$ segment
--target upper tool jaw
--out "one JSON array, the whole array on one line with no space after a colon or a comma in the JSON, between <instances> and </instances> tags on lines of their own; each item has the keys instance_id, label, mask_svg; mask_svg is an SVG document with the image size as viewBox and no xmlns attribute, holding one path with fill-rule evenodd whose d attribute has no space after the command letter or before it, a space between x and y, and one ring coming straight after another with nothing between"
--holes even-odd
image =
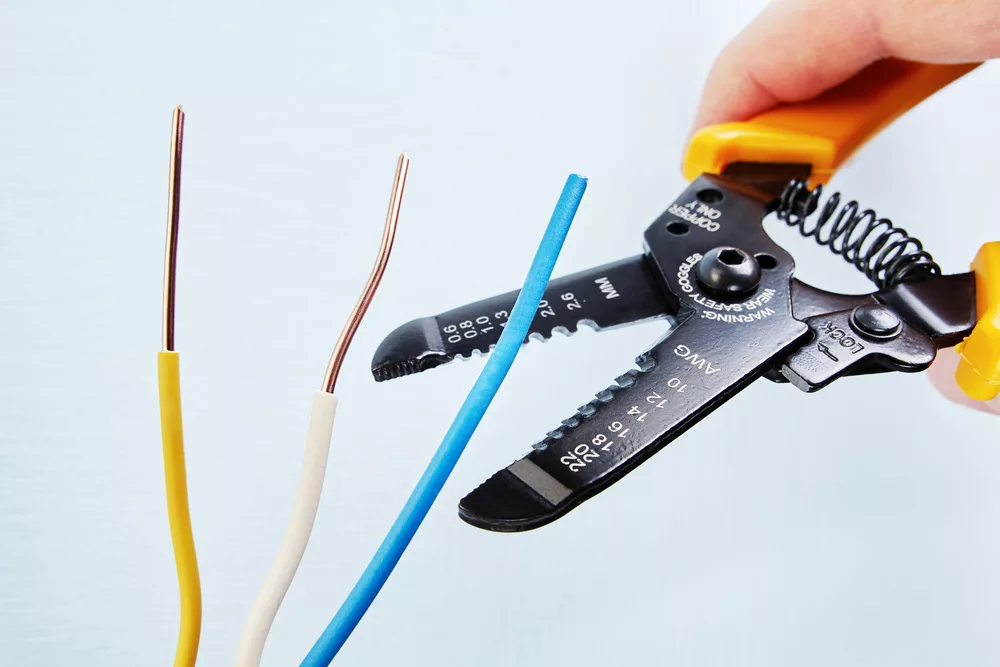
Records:
<instances>
[{"instance_id":1,"label":"upper tool jaw","mask_svg":"<svg viewBox=\"0 0 1000 667\"><path fill-rule=\"evenodd\" d=\"M547 287L526 339L550 339L555 332L570 335L584 323L597 331L668 316L671 312L663 296L647 259L639 255L552 280ZM377 382L423 371L457 359L488 353L498 341L518 295L516 290L429 317L414 320L397 328L378 347L370 367Z\"/></svg>"}]
</instances>

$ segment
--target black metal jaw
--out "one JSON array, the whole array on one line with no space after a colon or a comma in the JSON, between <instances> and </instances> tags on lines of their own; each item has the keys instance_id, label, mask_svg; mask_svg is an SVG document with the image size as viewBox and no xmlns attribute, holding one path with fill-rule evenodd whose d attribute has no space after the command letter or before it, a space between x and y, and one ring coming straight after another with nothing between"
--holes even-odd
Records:
<instances>
[{"instance_id":1,"label":"black metal jaw","mask_svg":"<svg viewBox=\"0 0 1000 667\"><path fill-rule=\"evenodd\" d=\"M526 341L558 332L571 333L583 322L599 330L662 317L674 326L635 362L637 367L625 373L534 446L532 451L497 473L461 501L458 514L471 525L504 532L527 530L549 523L618 480L759 377L790 382L803 391L816 391L839 377L896 370L910 372L927 369L938 348L959 342L975 324L974 285L970 274L938 276L865 295L841 295L815 289L793 278L794 261L763 229L762 220L777 205L774 196L722 177L704 175L692 183L644 233L644 254L551 281ZM377 381L394 378L477 353L488 353L497 340L518 292L511 292L439 315L410 322L393 332L378 349L371 367Z\"/></svg>"}]
</instances>

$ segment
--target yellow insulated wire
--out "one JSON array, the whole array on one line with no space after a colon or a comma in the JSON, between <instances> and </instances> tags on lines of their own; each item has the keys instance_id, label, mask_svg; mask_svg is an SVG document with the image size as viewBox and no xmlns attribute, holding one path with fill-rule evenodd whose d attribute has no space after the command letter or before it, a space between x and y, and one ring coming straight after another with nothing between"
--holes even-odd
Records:
<instances>
[{"instance_id":1,"label":"yellow insulated wire","mask_svg":"<svg viewBox=\"0 0 1000 667\"><path fill-rule=\"evenodd\" d=\"M172 351L160 351L158 355L159 396L168 515L180 592L180 628L173 667L190 667L195 665L200 637L202 611L200 581L188 502L181 409L179 373L179 355Z\"/></svg>"},{"instance_id":2,"label":"yellow insulated wire","mask_svg":"<svg viewBox=\"0 0 1000 667\"><path fill-rule=\"evenodd\" d=\"M195 666L200 638L202 610L200 582L188 501L180 394L179 356L174 350L174 330L175 276L179 214L184 115L181 107L176 107L173 116L169 181L168 220L165 260L163 312L163 350L158 353L158 383L167 507L180 594L180 626L173 667L191 667Z\"/></svg>"}]
</instances>

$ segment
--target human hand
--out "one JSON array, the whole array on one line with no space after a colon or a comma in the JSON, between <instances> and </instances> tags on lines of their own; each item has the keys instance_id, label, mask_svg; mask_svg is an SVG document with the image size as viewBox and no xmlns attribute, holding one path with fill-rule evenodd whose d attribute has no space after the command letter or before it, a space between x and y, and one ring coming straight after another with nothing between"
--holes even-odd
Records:
<instances>
[{"instance_id":1,"label":"human hand","mask_svg":"<svg viewBox=\"0 0 1000 667\"><path fill-rule=\"evenodd\" d=\"M708 125L747 120L777 105L808 100L845 81L878 60L891 57L912 61L941 64L972 63L1000 57L1000 3L993 0L859 0L851 3L840 0L776 0L724 49L714 64L705 85L692 133ZM952 349L942 350L930 371L931 381L947 399L984 411L1000 414L1000 398L985 402L968 399L953 380L959 356Z\"/></svg>"},{"instance_id":2,"label":"human hand","mask_svg":"<svg viewBox=\"0 0 1000 667\"><path fill-rule=\"evenodd\" d=\"M992 0L778 0L772 3L722 51L714 64L705 85L693 130L717 123L746 120L778 104L808 100L845 81L878 60L892 57L910 61L943 64L972 63L1000 57L1000 3Z\"/></svg>"}]
</instances>

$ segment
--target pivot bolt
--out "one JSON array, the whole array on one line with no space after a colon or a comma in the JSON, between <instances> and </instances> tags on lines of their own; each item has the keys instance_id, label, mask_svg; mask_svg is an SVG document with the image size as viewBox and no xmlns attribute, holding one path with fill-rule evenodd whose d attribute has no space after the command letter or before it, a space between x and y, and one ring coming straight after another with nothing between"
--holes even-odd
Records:
<instances>
[{"instance_id":1,"label":"pivot bolt","mask_svg":"<svg viewBox=\"0 0 1000 667\"><path fill-rule=\"evenodd\" d=\"M857 332L871 339L887 340L895 338L901 331L901 320L893 310L881 304L871 304L857 307L852 312L850 319L851 327Z\"/></svg>"},{"instance_id":2,"label":"pivot bolt","mask_svg":"<svg viewBox=\"0 0 1000 667\"><path fill-rule=\"evenodd\" d=\"M697 270L697 275L701 283L713 291L723 295L737 296L752 291L759 283L761 276L761 269L759 263L753 256L738 248L727 246L721 246L708 251L700 261Z\"/></svg>"}]
</instances>

